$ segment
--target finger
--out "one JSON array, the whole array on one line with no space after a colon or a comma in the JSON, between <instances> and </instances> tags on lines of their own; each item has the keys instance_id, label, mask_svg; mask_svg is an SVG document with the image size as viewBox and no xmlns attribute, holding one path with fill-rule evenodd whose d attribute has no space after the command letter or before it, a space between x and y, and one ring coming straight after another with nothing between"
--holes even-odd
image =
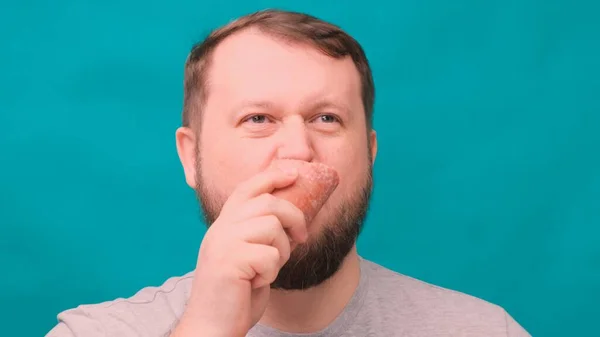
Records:
<instances>
[{"instance_id":1,"label":"finger","mask_svg":"<svg viewBox=\"0 0 600 337\"><path fill-rule=\"evenodd\" d=\"M303 212L292 203L284 199L275 197L271 194L265 193L247 202L240 211L241 216L245 219L270 215L274 215L293 241L300 243L304 242L307 237L307 229L306 218Z\"/></svg>"},{"instance_id":2,"label":"finger","mask_svg":"<svg viewBox=\"0 0 600 337\"><path fill-rule=\"evenodd\" d=\"M273 215L266 215L264 216L256 217L246 221L236 224L239 237L245 242L256 244L271 246L277 249L279 256L279 267L286 263L290 256L291 249L289 239L279 219Z\"/></svg>"},{"instance_id":3,"label":"finger","mask_svg":"<svg viewBox=\"0 0 600 337\"><path fill-rule=\"evenodd\" d=\"M265 193L270 193L276 189L286 187L292 184L298 178L298 171L295 169L287 169L285 170L272 168L256 175L238 186L229 198L235 205Z\"/></svg>"},{"instance_id":4,"label":"finger","mask_svg":"<svg viewBox=\"0 0 600 337\"><path fill-rule=\"evenodd\" d=\"M241 252L246 260L249 267L248 279L251 283L254 290L271 284L276 278L280 269L280 258L279 251L274 247L266 245L256 244L245 245Z\"/></svg>"}]
</instances>

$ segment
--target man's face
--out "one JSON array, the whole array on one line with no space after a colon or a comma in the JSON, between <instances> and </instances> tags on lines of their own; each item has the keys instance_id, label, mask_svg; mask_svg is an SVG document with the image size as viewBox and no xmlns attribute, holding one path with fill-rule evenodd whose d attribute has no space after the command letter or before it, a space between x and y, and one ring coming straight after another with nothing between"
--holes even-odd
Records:
<instances>
[{"instance_id":1,"label":"man's face","mask_svg":"<svg viewBox=\"0 0 600 337\"><path fill-rule=\"evenodd\" d=\"M208 76L209 88L197 141L195 169L186 171L188 182L196 190L209 226L217 217L223 205L236 186L266 168L276 159L296 159L327 164L339 172L340 184L308 227L309 239L293 251L289 261L282 269L272 287L288 289L304 289L321 283L335 273L355 243L367 210L372 184L371 169L376 150L375 132L367 130L361 95L360 75L350 58L336 60L307 45L285 43L255 30L248 30L229 37L218 46L213 55Z\"/></svg>"}]
</instances>

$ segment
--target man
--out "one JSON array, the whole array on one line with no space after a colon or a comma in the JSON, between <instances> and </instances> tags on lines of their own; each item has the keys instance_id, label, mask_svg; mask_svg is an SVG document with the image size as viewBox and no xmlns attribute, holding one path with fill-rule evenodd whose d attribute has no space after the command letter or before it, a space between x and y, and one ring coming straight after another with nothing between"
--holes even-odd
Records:
<instances>
[{"instance_id":1,"label":"man","mask_svg":"<svg viewBox=\"0 0 600 337\"><path fill-rule=\"evenodd\" d=\"M210 337L317 336L530 336L502 308L467 295L437 287L396 273L361 258L356 251L355 244L367 211L372 184L371 169L377 153L377 138L372 126L374 87L369 65L360 45L336 26L300 13L269 10L245 16L215 31L201 44L192 50L186 63L183 126L176 133L176 143L187 183L196 191L209 227L202 242L195 271L182 277L172 278L158 288L145 288L130 298L76 308L59 314L59 323L47 336L52 337L139 336ZM338 185L310 220L297 205L273 192L293 185L300 177L299 169L272 166L283 160L325 164L337 173Z\"/></svg>"}]
</instances>

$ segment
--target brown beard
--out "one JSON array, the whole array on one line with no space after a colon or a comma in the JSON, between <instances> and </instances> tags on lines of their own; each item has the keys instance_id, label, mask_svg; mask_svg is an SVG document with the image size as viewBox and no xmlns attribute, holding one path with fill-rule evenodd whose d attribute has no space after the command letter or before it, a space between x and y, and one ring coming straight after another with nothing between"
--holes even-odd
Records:
<instances>
[{"instance_id":1,"label":"brown beard","mask_svg":"<svg viewBox=\"0 0 600 337\"><path fill-rule=\"evenodd\" d=\"M373 184L371 161L369 157L369 166L362 185L358 187L356 191L340 205L335 208L329 216L329 221L315 237L310 237L308 241L299 245L292 251L289 259L280 270L276 279L271 285L271 289L294 290L302 290L316 286L327 280L337 272L346 257L352 249L362 230L367 213ZM208 189L201 176L200 163L198 163L196 179L198 183L195 191L200 204L205 222L208 227L215 222L225 202L225 198L216 195Z\"/></svg>"}]
</instances>

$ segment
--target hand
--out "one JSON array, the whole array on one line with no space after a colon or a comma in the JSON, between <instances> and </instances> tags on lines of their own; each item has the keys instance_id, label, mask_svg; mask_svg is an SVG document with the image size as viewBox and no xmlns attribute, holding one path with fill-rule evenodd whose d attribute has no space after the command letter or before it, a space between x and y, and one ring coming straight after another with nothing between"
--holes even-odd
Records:
<instances>
[{"instance_id":1,"label":"hand","mask_svg":"<svg viewBox=\"0 0 600 337\"><path fill-rule=\"evenodd\" d=\"M274 190L294 184L299 172L293 170L285 171L273 168L259 174L238 186L225 203L219 216L209 228L201 245L190 298L185 312L174 334L178 336L187 336L189 332L195 336L220 336L233 337L244 336L262 317L269 299L270 285L276 278L280 269L288 260L293 246L291 242L302 243L308 236L303 212L291 203L283 199L275 197L271 194Z\"/></svg>"}]
</instances>

